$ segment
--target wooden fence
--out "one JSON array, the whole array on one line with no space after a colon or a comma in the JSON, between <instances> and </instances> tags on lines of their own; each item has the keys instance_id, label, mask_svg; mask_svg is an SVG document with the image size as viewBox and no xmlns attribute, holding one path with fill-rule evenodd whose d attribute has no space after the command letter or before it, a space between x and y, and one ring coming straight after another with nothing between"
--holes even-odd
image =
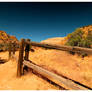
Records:
<instances>
[{"instance_id":1,"label":"wooden fence","mask_svg":"<svg viewBox=\"0 0 92 92\"><path fill-rule=\"evenodd\" d=\"M28 39L24 40L26 39L21 39L19 51L19 55L17 69L17 76L20 77L23 75L23 65L28 67L32 69L38 73L52 81L60 86L61 86L67 89L72 89L77 90L75 89L81 90L81 89L83 90L92 89L92 88L90 88L84 85L77 82L78 81L72 81L74 80L67 79L63 77L51 72L47 70L42 68L43 67L40 67L37 65L33 63L32 64L32 60L30 63L29 56L29 52L31 48L31 46L43 47L44 48L53 49L67 51L80 52L90 54L92 54L92 49L87 48L75 47L70 46L56 45L48 44L33 42L29 40L31 39ZM25 52L25 57L24 54L24 50ZM10 49L9 51L11 51ZM10 56L10 53L9 54Z\"/></svg>"},{"instance_id":2,"label":"wooden fence","mask_svg":"<svg viewBox=\"0 0 92 92\"><path fill-rule=\"evenodd\" d=\"M12 54L15 55L16 48L15 43L11 43L11 42L10 40L8 49L9 51L9 58L7 59L11 59Z\"/></svg>"}]
</instances>

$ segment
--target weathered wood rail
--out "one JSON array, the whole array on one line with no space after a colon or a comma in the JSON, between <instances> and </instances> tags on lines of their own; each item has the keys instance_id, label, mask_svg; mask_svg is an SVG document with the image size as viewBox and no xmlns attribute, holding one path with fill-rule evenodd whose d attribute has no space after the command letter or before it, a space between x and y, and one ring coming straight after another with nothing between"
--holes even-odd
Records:
<instances>
[{"instance_id":1,"label":"weathered wood rail","mask_svg":"<svg viewBox=\"0 0 92 92\"><path fill-rule=\"evenodd\" d=\"M42 75L55 83L61 86L62 87L66 88L67 89L81 90L88 90L88 88L84 87L73 82L72 80L66 79L65 78L53 73L49 71L34 64L28 61L25 61L24 59L23 64L25 65L32 69L38 73Z\"/></svg>"},{"instance_id":2,"label":"weathered wood rail","mask_svg":"<svg viewBox=\"0 0 92 92\"><path fill-rule=\"evenodd\" d=\"M50 49L54 49L58 50L67 51L80 52L90 54L92 54L92 49L88 48L79 47L75 46L68 46L62 45L48 44L42 43L34 42L29 43L33 46L41 47Z\"/></svg>"},{"instance_id":3,"label":"weathered wood rail","mask_svg":"<svg viewBox=\"0 0 92 92\"><path fill-rule=\"evenodd\" d=\"M49 71L43 68L38 66L39 65L34 64L31 62L29 62L29 52L31 48L31 46L43 47L44 48L53 49L67 51L80 52L90 54L92 54L92 49L87 48L75 47L70 46L56 45L48 44L33 42L31 41L30 43L30 39L24 40L26 39L21 39L19 51L18 65L17 68L17 76L19 77L23 75L24 74L23 71L23 65L27 67L27 68L31 68L32 69L38 73L52 81L60 86L66 88L66 89L70 89L77 90L75 89L80 90L84 90L91 89L92 91L92 88L90 88L82 84L77 84L77 81L75 81L75 82L69 79L67 79L63 77ZM24 56L24 52L25 50L25 54Z\"/></svg>"}]
</instances>

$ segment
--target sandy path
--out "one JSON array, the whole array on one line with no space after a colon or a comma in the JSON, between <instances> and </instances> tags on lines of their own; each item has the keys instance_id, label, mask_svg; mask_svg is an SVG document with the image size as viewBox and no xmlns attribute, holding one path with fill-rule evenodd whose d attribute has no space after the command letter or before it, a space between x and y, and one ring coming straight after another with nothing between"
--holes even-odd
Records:
<instances>
[{"instance_id":1,"label":"sandy path","mask_svg":"<svg viewBox=\"0 0 92 92\"><path fill-rule=\"evenodd\" d=\"M0 90L51 90L52 89L53 90L60 89L50 84L46 81L35 75L31 73L29 73L25 75L20 78L17 78L16 75L17 68L16 65L17 65L16 61L12 60L10 60L10 61L4 64L1 64L0 67ZM8 58L7 53L8 52L3 52L5 53L0 53L0 56L5 59L6 58L7 59ZM5 54L5 58L4 56ZM18 53L17 54L18 56Z\"/></svg>"}]
</instances>

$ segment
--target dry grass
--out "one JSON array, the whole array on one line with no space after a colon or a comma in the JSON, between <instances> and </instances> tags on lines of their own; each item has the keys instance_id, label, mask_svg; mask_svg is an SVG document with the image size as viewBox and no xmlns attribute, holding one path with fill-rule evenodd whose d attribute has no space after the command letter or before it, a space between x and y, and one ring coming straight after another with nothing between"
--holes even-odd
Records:
<instances>
[{"instance_id":1,"label":"dry grass","mask_svg":"<svg viewBox=\"0 0 92 92\"><path fill-rule=\"evenodd\" d=\"M17 78L16 76L17 68L16 64L17 66L17 62L16 61L12 59L13 60L11 60L8 62L4 64L1 64L0 67L0 90L56 90L57 88L57 90L60 88L53 86L55 85L52 85L46 81L35 75L30 72L31 73L25 74L27 75L20 77L22 78ZM6 52L2 53L4 52L0 53L0 57L6 59L8 59L8 52ZM18 56L18 52L17 51L16 56Z\"/></svg>"},{"instance_id":2,"label":"dry grass","mask_svg":"<svg viewBox=\"0 0 92 92\"><path fill-rule=\"evenodd\" d=\"M35 63L42 66L43 67L49 69L49 70L57 72L59 74L61 74L70 78L86 85L92 88L92 69L91 71L92 65L92 56L86 57L83 59L80 57L76 55L74 55L74 56L68 53L63 51L52 50L48 50L40 49L41 48L37 49L36 48L35 52L30 52L30 60L31 60Z\"/></svg>"},{"instance_id":3,"label":"dry grass","mask_svg":"<svg viewBox=\"0 0 92 92\"><path fill-rule=\"evenodd\" d=\"M82 58L77 56L78 55L74 55L74 56L68 53L63 51L51 50L47 50L40 48L35 48L35 52L30 52L30 56L29 59L33 61L35 63L51 71L53 71L59 74L61 74L70 78L86 85L92 88L92 69L91 71L92 65L92 56L85 57L83 60ZM22 77L20 79L16 78L16 63L13 59L12 61L10 61L4 64L0 65L0 89L16 89L14 90L18 89L21 90L19 89L26 90L24 89L29 90L27 89L34 90L41 90L56 89L60 89L50 84L44 80L35 75L31 73L29 73ZM0 53L0 57L5 59L8 58L8 52L3 52L5 53ZM18 52L16 52L16 56L18 56Z\"/></svg>"}]
</instances>

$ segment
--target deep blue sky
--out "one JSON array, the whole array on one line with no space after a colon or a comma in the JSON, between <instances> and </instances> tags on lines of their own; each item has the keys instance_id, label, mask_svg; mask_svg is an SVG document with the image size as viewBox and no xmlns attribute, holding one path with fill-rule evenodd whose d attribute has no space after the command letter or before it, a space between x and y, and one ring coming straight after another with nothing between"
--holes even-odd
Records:
<instances>
[{"instance_id":1,"label":"deep blue sky","mask_svg":"<svg viewBox=\"0 0 92 92\"><path fill-rule=\"evenodd\" d=\"M9 34L11 35L15 35L18 39L25 38L29 38L33 40L31 41L40 41L48 38L55 37L61 37L65 36L69 33L73 32L76 28L83 26L92 24L92 3L62 3L64 2L58 3L36 3L38 2L34 3L30 2L31 3L0 3L0 30L4 30L5 31Z\"/></svg>"}]
</instances>

